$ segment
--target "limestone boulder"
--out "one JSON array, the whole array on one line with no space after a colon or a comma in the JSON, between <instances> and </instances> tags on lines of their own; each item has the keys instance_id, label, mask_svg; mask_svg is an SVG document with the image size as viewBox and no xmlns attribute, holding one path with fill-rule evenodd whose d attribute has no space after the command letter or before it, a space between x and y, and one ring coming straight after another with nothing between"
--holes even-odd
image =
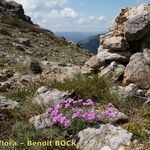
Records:
<instances>
[{"instance_id":1,"label":"limestone boulder","mask_svg":"<svg viewBox=\"0 0 150 150\"><path fill-rule=\"evenodd\" d=\"M44 114L37 115L29 119L29 123L33 124L34 126L37 130L45 128L51 126L51 120L50 116L46 113L42 113Z\"/></svg>"},{"instance_id":2,"label":"limestone boulder","mask_svg":"<svg viewBox=\"0 0 150 150\"><path fill-rule=\"evenodd\" d=\"M103 42L103 46L105 49L109 49L111 51L123 51L129 48L129 46L127 42L126 41L123 36L106 36Z\"/></svg>"},{"instance_id":3,"label":"limestone boulder","mask_svg":"<svg viewBox=\"0 0 150 150\"><path fill-rule=\"evenodd\" d=\"M102 63L106 62L110 62L114 61L122 63L123 62L128 62L130 58L131 54L129 51L121 51L116 53L114 52L110 52L109 49L104 49L102 45L101 44L98 50L97 59Z\"/></svg>"},{"instance_id":4,"label":"limestone boulder","mask_svg":"<svg viewBox=\"0 0 150 150\"><path fill-rule=\"evenodd\" d=\"M127 150L129 147L131 142L132 134L133 133L130 133L126 130L120 127L121 126L116 127L113 125L107 124L105 125L101 125L100 127L96 128L88 128L83 130L78 133L79 142L77 144L77 148L79 148L81 150Z\"/></svg>"},{"instance_id":5,"label":"limestone boulder","mask_svg":"<svg viewBox=\"0 0 150 150\"><path fill-rule=\"evenodd\" d=\"M145 89L149 89L150 87L150 65L146 58L145 58L143 53L135 53L130 59L130 61L125 70L124 75L124 81L123 79L124 84L127 84L134 83L140 87L138 88Z\"/></svg>"},{"instance_id":6,"label":"limestone boulder","mask_svg":"<svg viewBox=\"0 0 150 150\"><path fill-rule=\"evenodd\" d=\"M119 78L124 72L125 68L125 66L124 66L113 61L113 62L99 73L99 77L107 78L108 79L114 82L116 82Z\"/></svg>"},{"instance_id":7,"label":"limestone boulder","mask_svg":"<svg viewBox=\"0 0 150 150\"><path fill-rule=\"evenodd\" d=\"M97 59L96 55L95 55L91 57L84 65L81 69L81 73L84 74L89 74L98 70L99 70L99 69L102 65L102 63Z\"/></svg>"},{"instance_id":8,"label":"limestone boulder","mask_svg":"<svg viewBox=\"0 0 150 150\"><path fill-rule=\"evenodd\" d=\"M144 94L143 90L139 89L137 85L132 83L130 84L129 85L124 87L122 86L115 86L111 88L110 92L113 94L117 94L119 97L124 98L136 96L144 96Z\"/></svg>"},{"instance_id":9,"label":"limestone boulder","mask_svg":"<svg viewBox=\"0 0 150 150\"><path fill-rule=\"evenodd\" d=\"M71 93L67 91L61 91L57 89L51 89L45 86L40 87L38 90L37 90L34 98L33 103L37 104L41 106L55 105L61 101L62 101L68 98L72 93Z\"/></svg>"},{"instance_id":10,"label":"limestone boulder","mask_svg":"<svg viewBox=\"0 0 150 150\"><path fill-rule=\"evenodd\" d=\"M140 39L146 35L148 35L150 32L150 4L144 4L137 6L130 9L128 11L126 14L127 14L127 20L124 25L124 34L127 41L134 41Z\"/></svg>"}]
</instances>

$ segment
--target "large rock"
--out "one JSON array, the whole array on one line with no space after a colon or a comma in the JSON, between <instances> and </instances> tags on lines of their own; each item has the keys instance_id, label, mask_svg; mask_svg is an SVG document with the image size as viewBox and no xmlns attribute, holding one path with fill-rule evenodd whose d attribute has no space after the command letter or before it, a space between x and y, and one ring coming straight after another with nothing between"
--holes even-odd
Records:
<instances>
[{"instance_id":1,"label":"large rock","mask_svg":"<svg viewBox=\"0 0 150 150\"><path fill-rule=\"evenodd\" d=\"M127 150L129 147L131 142L132 134L133 133L130 133L124 129L120 127L116 127L112 125L108 124L104 125L101 125L100 128L88 128L83 130L78 133L79 141L77 144L77 148L78 148L81 150Z\"/></svg>"},{"instance_id":2,"label":"large rock","mask_svg":"<svg viewBox=\"0 0 150 150\"><path fill-rule=\"evenodd\" d=\"M132 54L128 51L123 51L115 53L116 52L109 52L109 49L104 49L102 45L101 44L98 50L97 59L102 63L103 61L103 63L108 61L109 62L115 61L118 62L128 62L131 55Z\"/></svg>"},{"instance_id":3,"label":"large rock","mask_svg":"<svg viewBox=\"0 0 150 150\"><path fill-rule=\"evenodd\" d=\"M123 51L129 48L129 46L125 39L123 38L125 37L119 36L106 36L106 37L103 42L103 46L105 49L109 49L111 51Z\"/></svg>"},{"instance_id":4,"label":"large rock","mask_svg":"<svg viewBox=\"0 0 150 150\"><path fill-rule=\"evenodd\" d=\"M150 36L146 36L143 41L141 45L141 51L143 52L144 56L147 60L149 63L150 65Z\"/></svg>"},{"instance_id":5,"label":"large rock","mask_svg":"<svg viewBox=\"0 0 150 150\"><path fill-rule=\"evenodd\" d=\"M116 94L122 98L124 98L136 96L144 96L144 92L138 88L139 87L135 84L132 83L130 84L129 85L124 87L122 86L115 86L111 88L111 92L112 94Z\"/></svg>"},{"instance_id":6,"label":"large rock","mask_svg":"<svg viewBox=\"0 0 150 150\"><path fill-rule=\"evenodd\" d=\"M92 56L85 64L81 69L81 73L84 74L93 73L91 72L96 72L98 69L99 71L99 69L102 65L102 63L97 59L96 55L94 56Z\"/></svg>"},{"instance_id":7,"label":"large rock","mask_svg":"<svg viewBox=\"0 0 150 150\"><path fill-rule=\"evenodd\" d=\"M7 98L3 96L0 96L0 109L5 110L12 110L19 107L19 103L10 99Z\"/></svg>"},{"instance_id":8,"label":"large rock","mask_svg":"<svg viewBox=\"0 0 150 150\"><path fill-rule=\"evenodd\" d=\"M125 70L124 75L124 81L122 81L126 84L134 83L140 87L142 89L149 89L150 87L150 65L146 59L145 58L143 54L144 53L137 53L131 56L130 61Z\"/></svg>"},{"instance_id":9,"label":"large rock","mask_svg":"<svg viewBox=\"0 0 150 150\"><path fill-rule=\"evenodd\" d=\"M29 123L33 124L34 126L37 130L45 128L51 126L51 119L49 115L50 114L44 113L43 114L37 115L29 119Z\"/></svg>"},{"instance_id":10,"label":"large rock","mask_svg":"<svg viewBox=\"0 0 150 150\"><path fill-rule=\"evenodd\" d=\"M127 20L124 25L124 34L127 41L134 41L139 39L146 35L148 35L150 32L150 4L145 4L135 7L131 8L127 13L128 17L127 15Z\"/></svg>"},{"instance_id":11,"label":"large rock","mask_svg":"<svg viewBox=\"0 0 150 150\"><path fill-rule=\"evenodd\" d=\"M117 63L113 61L109 66L102 70L99 74L100 77L106 78L114 82L116 82L119 78L124 72L125 68L126 67L120 64L117 64Z\"/></svg>"},{"instance_id":12,"label":"large rock","mask_svg":"<svg viewBox=\"0 0 150 150\"><path fill-rule=\"evenodd\" d=\"M70 93L67 91L60 91L56 89L49 89L48 87L44 86L41 87L37 90L33 101L34 103L39 105L42 106L55 105L61 101L62 101L69 97L72 93Z\"/></svg>"},{"instance_id":13,"label":"large rock","mask_svg":"<svg viewBox=\"0 0 150 150\"><path fill-rule=\"evenodd\" d=\"M80 67L75 65L69 64L63 65L65 66L58 64L53 65L51 67L52 71L56 73L57 79L58 81L62 81L66 79L70 79L74 77L76 75L80 73ZM60 75L60 79L59 77Z\"/></svg>"}]
</instances>

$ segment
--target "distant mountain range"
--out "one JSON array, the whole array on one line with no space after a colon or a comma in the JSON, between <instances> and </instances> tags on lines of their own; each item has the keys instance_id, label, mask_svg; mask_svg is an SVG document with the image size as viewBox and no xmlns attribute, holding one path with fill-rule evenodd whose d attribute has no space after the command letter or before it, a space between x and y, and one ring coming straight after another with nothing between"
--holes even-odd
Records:
<instances>
[{"instance_id":1,"label":"distant mountain range","mask_svg":"<svg viewBox=\"0 0 150 150\"><path fill-rule=\"evenodd\" d=\"M91 36L88 38L84 40L77 43L77 44L86 49L87 49L91 52L95 54L97 53L97 50L99 46L100 42L100 35L102 34L96 34L98 35Z\"/></svg>"},{"instance_id":2,"label":"distant mountain range","mask_svg":"<svg viewBox=\"0 0 150 150\"><path fill-rule=\"evenodd\" d=\"M79 45L84 48L89 50L89 51L93 53L97 53L97 49L99 45L100 34L101 35L105 33L105 32L98 33L96 32L56 32L55 35L62 37L63 37L67 40L71 41Z\"/></svg>"},{"instance_id":3,"label":"distant mountain range","mask_svg":"<svg viewBox=\"0 0 150 150\"><path fill-rule=\"evenodd\" d=\"M56 32L55 35L62 37L63 37L67 40L71 41L75 43L77 43L86 39L91 36L98 34L100 33L94 32Z\"/></svg>"}]
</instances>

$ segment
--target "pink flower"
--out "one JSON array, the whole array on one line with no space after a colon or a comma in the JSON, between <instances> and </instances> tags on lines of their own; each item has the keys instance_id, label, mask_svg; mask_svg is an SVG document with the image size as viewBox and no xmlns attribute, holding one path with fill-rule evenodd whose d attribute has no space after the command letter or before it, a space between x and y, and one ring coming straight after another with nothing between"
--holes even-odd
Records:
<instances>
[{"instance_id":1,"label":"pink flower","mask_svg":"<svg viewBox=\"0 0 150 150\"><path fill-rule=\"evenodd\" d=\"M87 99L89 100L85 100L87 101L82 103L84 104L82 105L87 106L92 106L94 104L92 100L91 99Z\"/></svg>"},{"instance_id":2,"label":"pink flower","mask_svg":"<svg viewBox=\"0 0 150 150\"><path fill-rule=\"evenodd\" d=\"M46 111L49 115L53 109L49 107Z\"/></svg>"},{"instance_id":3,"label":"pink flower","mask_svg":"<svg viewBox=\"0 0 150 150\"><path fill-rule=\"evenodd\" d=\"M65 116L61 116L59 119L59 122L63 124L66 119L66 117Z\"/></svg>"},{"instance_id":4,"label":"pink flower","mask_svg":"<svg viewBox=\"0 0 150 150\"><path fill-rule=\"evenodd\" d=\"M74 101L73 104L77 104L78 102L79 101Z\"/></svg>"},{"instance_id":5,"label":"pink flower","mask_svg":"<svg viewBox=\"0 0 150 150\"><path fill-rule=\"evenodd\" d=\"M56 124L58 121L58 117L53 117L52 120L52 124Z\"/></svg>"},{"instance_id":6,"label":"pink flower","mask_svg":"<svg viewBox=\"0 0 150 150\"><path fill-rule=\"evenodd\" d=\"M81 99L80 99L76 102L81 103L84 101Z\"/></svg>"},{"instance_id":7,"label":"pink flower","mask_svg":"<svg viewBox=\"0 0 150 150\"><path fill-rule=\"evenodd\" d=\"M68 104L65 104L65 108L69 108L71 106L70 103L66 103Z\"/></svg>"},{"instance_id":8,"label":"pink flower","mask_svg":"<svg viewBox=\"0 0 150 150\"><path fill-rule=\"evenodd\" d=\"M115 116L116 109L115 111L113 107L109 107L111 108L107 108L106 112L105 110L106 117L107 117L111 118Z\"/></svg>"},{"instance_id":9,"label":"pink flower","mask_svg":"<svg viewBox=\"0 0 150 150\"><path fill-rule=\"evenodd\" d=\"M87 121L91 122L97 119L96 115L98 115L94 112L86 112L85 115L84 113L82 117Z\"/></svg>"},{"instance_id":10,"label":"pink flower","mask_svg":"<svg viewBox=\"0 0 150 150\"><path fill-rule=\"evenodd\" d=\"M57 110L52 110L50 114L51 116L52 117L57 116L59 114L59 110L55 109Z\"/></svg>"},{"instance_id":11,"label":"pink flower","mask_svg":"<svg viewBox=\"0 0 150 150\"><path fill-rule=\"evenodd\" d=\"M71 121L68 119L67 118L64 122L64 124L65 128L69 127L71 125Z\"/></svg>"},{"instance_id":12,"label":"pink flower","mask_svg":"<svg viewBox=\"0 0 150 150\"><path fill-rule=\"evenodd\" d=\"M72 118L81 118L83 113L83 110L81 109L75 109L73 112Z\"/></svg>"},{"instance_id":13,"label":"pink flower","mask_svg":"<svg viewBox=\"0 0 150 150\"><path fill-rule=\"evenodd\" d=\"M56 111L58 109L59 111L62 107L62 103L61 105L60 103L56 105L55 107Z\"/></svg>"}]
</instances>

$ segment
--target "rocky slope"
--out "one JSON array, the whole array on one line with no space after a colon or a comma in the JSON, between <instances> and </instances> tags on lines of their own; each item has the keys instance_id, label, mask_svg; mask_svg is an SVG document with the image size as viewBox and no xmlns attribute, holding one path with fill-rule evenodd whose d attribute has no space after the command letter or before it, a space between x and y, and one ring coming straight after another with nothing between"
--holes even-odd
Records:
<instances>
[{"instance_id":1,"label":"rocky slope","mask_svg":"<svg viewBox=\"0 0 150 150\"><path fill-rule=\"evenodd\" d=\"M60 62L60 63L83 64L88 57L89 59L90 54L89 54L84 50L80 48L75 45L68 42L62 38L55 37L53 33L52 32L45 29L40 28L39 26L34 24L29 17L24 14L24 11L21 5L16 3L17 2L7 2L3 0L1 0L0 3L0 56L1 60L0 61L0 65L12 65L25 60L28 58L35 58L39 60L40 61L44 60Z\"/></svg>"}]
</instances>

